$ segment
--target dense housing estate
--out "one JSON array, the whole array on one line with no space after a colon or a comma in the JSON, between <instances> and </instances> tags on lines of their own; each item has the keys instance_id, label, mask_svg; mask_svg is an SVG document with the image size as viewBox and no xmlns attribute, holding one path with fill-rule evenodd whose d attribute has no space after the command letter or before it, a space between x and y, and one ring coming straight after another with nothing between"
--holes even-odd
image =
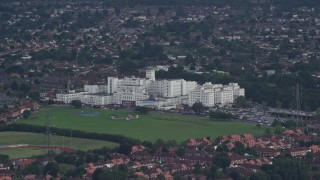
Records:
<instances>
[{"instance_id":1,"label":"dense housing estate","mask_svg":"<svg viewBox=\"0 0 320 180\"><path fill-rule=\"evenodd\" d=\"M128 106L148 106L160 109L167 109L176 108L177 105L187 105L192 106L195 102L200 102L207 107L212 107L216 105L224 105L233 103L236 98L240 96L245 96L245 90L236 83L229 83L228 85L214 84L207 82L201 86L194 81L187 81L183 79L173 79L155 80L155 70L146 70L146 78L127 77L123 78L112 77L108 77L108 85L84 85L84 92L75 92L70 90L66 93L61 93L56 95L56 100L68 103L72 102L74 100L79 100L86 104L93 105L108 105L112 104Z\"/></svg>"},{"instance_id":2,"label":"dense housing estate","mask_svg":"<svg viewBox=\"0 0 320 180\"><path fill-rule=\"evenodd\" d=\"M87 161L79 167L83 168L82 174L78 174L74 179L93 179L96 170L115 171L120 167L125 167L132 172L134 179L157 179L163 175L165 180L172 180L176 177L181 177L184 179L197 179L206 180L211 178L206 172L197 170L207 170L215 165L217 159L224 157L226 163L225 170L227 175L218 174L219 179L232 179L235 173L240 176L249 177L253 177L258 173L263 173L262 166L275 166L277 159L281 156L289 155L299 159L300 163L308 163L313 166L319 166L320 163L319 158L320 149L319 145L301 146L302 142L307 143L318 136L305 134L301 129L296 129L292 130L286 130L279 134L264 135L260 137L255 137L250 134L233 134L220 136L213 140L204 137L196 138L191 138L181 143L180 149L184 149L182 153L177 146L167 146L163 145L151 152L149 147L138 144L130 145L126 154L114 152L108 154L108 158L91 161L90 156L94 153L90 152L83 157ZM44 157L20 158L11 160L12 166L20 171L25 171L31 166L37 165L42 168L46 168L48 163L59 164L65 162L72 165L66 160L72 158L81 159L80 155L75 152L60 154L54 158L50 157L42 158ZM52 175L48 174L38 175L33 173L20 175L10 169L10 163L1 164L0 172L0 179L14 179L21 176L24 179L52 179ZM243 148L243 152L237 150L239 146ZM57 174L57 178L61 178L64 174ZM130 180L128 173L125 178ZM221 167L220 163L217 167Z\"/></svg>"},{"instance_id":3,"label":"dense housing estate","mask_svg":"<svg viewBox=\"0 0 320 180\"><path fill-rule=\"evenodd\" d=\"M35 112L30 119L37 118L48 120L40 126L15 123L16 120L24 121L42 105L46 106L60 102L69 103L79 99L83 104L101 107L108 105L123 107L145 106L161 110L178 109L200 102L206 107L229 106L238 97L246 95L246 99L239 99L233 108L221 108L206 114L213 120L218 116L229 115L238 120L256 124L253 128L264 130L264 125L274 127L265 129L265 135L257 136L251 135L239 124L241 131L230 134L217 124L221 136L215 139L193 125L199 122L205 129L208 123L193 120L187 116L181 120L200 133L183 142L165 141L159 139L155 142L142 141L116 134L102 134L86 128L82 131L55 127L51 129L52 134L63 136L63 147L58 154L28 158L10 159L0 154L0 179L23 179L27 180L54 179L164 179L168 180L253 179L320 179L320 26L320 0L240 0L236 1L216 0L187 1L183 0L139 0L123 1L119 0L89 1L1 0L0 7L0 113L1 131L22 131L41 133L47 131L49 153L50 129L49 114ZM71 137L95 139L115 142L120 145L113 149L105 148L83 152L65 146L64 138L70 130ZM168 125L165 132L179 128L193 135L178 124L179 118L170 118L168 114L156 118L166 121L174 121L175 125ZM140 116L126 115L111 115L112 120L129 120ZM154 133L153 128L144 123L144 130ZM10 145L0 147L4 155ZM186 107L181 114L191 114ZM139 75L147 68L145 78ZM117 131L129 131L135 127L131 127ZM94 121L87 121L92 125L99 126ZM234 82L242 82L241 87ZM17 139L15 135L6 137ZM174 135L180 136L177 130ZM231 123L227 122L230 129Z\"/></svg>"}]
</instances>

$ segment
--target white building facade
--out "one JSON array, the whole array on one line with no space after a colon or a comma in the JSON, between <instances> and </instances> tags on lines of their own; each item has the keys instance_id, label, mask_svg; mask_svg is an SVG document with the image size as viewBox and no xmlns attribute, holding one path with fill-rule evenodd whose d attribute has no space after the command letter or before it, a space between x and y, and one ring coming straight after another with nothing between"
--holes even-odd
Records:
<instances>
[{"instance_id":1,"label":"white building facade","mask_svg":"<svg viewBox=\"0 0 320 180\"><path fill-rule=\"evenodd\" d=\"M112 96L108 95L91 94L85 94L81 95L79 99L82 103L86 104L95 105L99 105L99 106L108 104L112 104L113 101Z\"/></svg>"},{"instance_id":2,"label":"white building facade","mask_svg":"<svg viewBox=\"0 0 320 180\"><path fill-rule=\"evenodd\" d=\"M74 100L80 100L81 96L87 94L86 92L81 92L77 93L68 93L56 94L56 100L59 101L67 103L71 103Z\"/></svg>"},{"instance_id":3,"label":"white building facade","mask_svg":"<svg viewBox=\"0 0 320 180\"><path fill-rule=\"evenodd\" d=\"M205 89L204 87L197 87L194 91L190 92L189 96L188 97L188 105L191 106L195 103L197 102L201 102L204 106L209 107L213 107L215 104L215 93L214 91L209 89Z\"/></svg>"},{"instance_id":4,"label":"white building facade","mask_svg":"<svg viewBox=\"0 0 320 180\"><path fill-rule=\"evenodd\" d=\"M149 86L149 94L154 97L162 97L171 98L176 97L183 96L187 95L190 91L192 91L196 88L197 84L195 81L187 81L183 79L177 79L173 80L167 80L153 81Z\"/></svg>"},{"instance_id":5,"label":"white building facade","mask_svg":"<svg viewBox=\"0 0 320 180\"><path fill-rule=\"evenodd\" d=\"M132 102L132 104L135 104L136 101L141 100L147 99L149 98L149 94L148 96L146 88L145 86L138 86L126 85L122 85L118 87L118 91L114 93L113 94L113 103L111 104L122 104L125 102Z\"/></svg>"},{"instance_id":6,"label":"white building facade","mask_svg":"<svg viewBox=\"0 0 320 180\"><path fill-rule=\"evenodd\" d=\"M94 94L99 93L107 93L107 85L84 85L84 91L90 93Z\"/></svg>"},{"instance_id":7,"label":"white building facade","mask_svg":"<svg viewBox=\"0 0 320 180\"><path fill-rule=\"evenodd\" d=\"M201 102L204 106L208 107L212 107L216 105L221 105L232 104L237 97L241 96L245 96L245 90L242 88L236 83L230 83L227 85L207 83L206 83L201 86L197 87L195 90L190 92L189 94L188 105L191 106L196 102Z\"/></svg>"},{"instance_id":8,"label":"white building facade","mask_svg":"<svg viewBox=\"0 0 320 180\"><path fill-rule=\"evenodd\" d=\"M187 81L183 79L163 80L155 80L155 74L154 70L146 70L146 78L124 77L126 78L108 77L107 85L84 85L84 92L74 93L56 94L56 101L62 101L66 103L70 103L74 100L81 100L83 103L93 105L106 105L115 104L129 106L152 106L160 109L173 108L179 105L187 105L191 106L196 102L200 102L207 107L212 107L216 105L224 105L233 103L236 98L240 96L245 96L245 90L236 83L230 83L227 85L207 83L199 85L194 81Z\"/></svg>"}]
</instances>

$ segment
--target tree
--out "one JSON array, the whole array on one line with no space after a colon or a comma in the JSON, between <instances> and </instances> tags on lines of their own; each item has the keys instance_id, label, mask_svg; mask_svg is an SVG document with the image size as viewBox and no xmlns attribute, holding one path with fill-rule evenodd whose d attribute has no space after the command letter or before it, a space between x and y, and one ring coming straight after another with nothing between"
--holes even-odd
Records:
<instances>
[{"instance_id":1,"label":"tree","mask_svg":"<svg viewBox=\"0 0 320 180\"><path fill-rule=\"evenodd\" d=\"M225 169L230 166L231 162L231 160L227 153L222 153L220 154L215 156L213 160L213 163L217 165L219 167Z\"/></svg>"},{"instance_id":2,"label":"tree","mask_svg":"<svg viewBox=\"0 0 320 180\"><path fill-rule=\"evenodd\" d=\"M0 163L1 163L5 164L10 163L9 156L8 155L4 155L0 154Z\"/></svg>"},{"instance_id":3,"label":"tree","mask_svg":"<svg viewBox=\"0 0 320 180\"><path fill-rule=\"evenodd\" d=\"M315 172L314 174L313 172L313 179L316 180L320 180L320 173L319 172Z\"/></svg>"},{"instance_id":4,"label":"tree","mask_svg":"<svg viewBox=\"0 0 320 180\"><path fill-rule=\"evenodd\" d=\"M101 168L97 168L94 172L92 176L92 180L108 180L106 179L115 180L124 180L128 178L128 167L125 165L120 165L116 168L118 169L109 170L105 170Z\"/></svg>"},{"instance_id":5,"label":"tree","mask_svg":"<svg viewBox=\"0 0 320 180\"><path fill-rule=\"evenodd\" d=\"M295 159L285 158L275 159L273 166L272 164L272 174L277 174L281 176L283 180L287 179L294 180L301 180L308 179L307 174L307 167L305 163L303 161Z\"/></svg>"},{"instance_id":6,"label":"tree","mask_svg":"<svg viewBox=\"0 0 320 180\"><path fill-rule=\"evenodd\" d=\"M23 83L22 85L21 83L19 90L23 92L24 93L28 93L30 90L31 89L29 85Z\"/></svg>"},{"instance_id":7,"label":"tree","mask_svg":"<svg viewBox=\"0 0 320 180\"><path fill-rule=\"evenodd\" d=\"M282 123L280 121L276 120L275 119L271 125L272 127L281 126L282 126Z\"/></svg>"},{"instance_id":8,"label":"tree","mask_svg":"<svg viewBox=\"0 0 320 180\"><path fill-rule=\"evenodd\" d=\"M56 104L55 103L55 101L51 99L48 100L48 105Z\"/></svg>"},{"instance_id":9,"label":"tree","mask_svg":"<svg viewBox=\"0 0 320 180\"><path fill-rule=\"evenodd\" d=\"M213 164L212 163L211 167L203 170L203 174L206 175L207 179L219 179L220 174L221 175L220 171L219 171L217 166Z\"/></svg>"},{"instance_id":10,"label":"tree","mask_svg":"<svg viewBox=\"0 0 320 180\"><path fill-rule=\"evenodd\" d=\"M204 111L204 107L202 103L200 102L195 102L192 107L193 111L197 114L199 114L203 112Z\"/></svg>"},{"instance_id":11,"label":"tree","mask_svg":"<svg viewBox=\"0 0 320 180\"><path fill-rule=\"evenodd\" d=\"M29 110L24 110L23 112L23 116L26 120L27 119L30 117L31 113L31 111Z\"/></svg>"},{"instance_id":12,"label":"tree","mask_svg":"<svg viewBox=\"0 0 320 180\"><path fill-rule=\"evenodd\" d=\"M284 122L283 125L285 128L292 129L296 129L298 125L296 121L292 120L288 120Z\"/></svg>"},{"instance_id":13,"label":"tree","mask_svg":"<svg viewBox=\"0 0 320 180\"><path fill-rule=\"evenodd\" d=\"M76 108L81 108L82 106L82 102L79 100L73 100L71 103L72 106Z\"/></svg>"},{"instance_id":14,"label":"tree","mask_svg":"<svg viewBox=\"0 0 320 180\"><path fill-rule=\"evenodd\" d=\"M267 180L268 179L264 173L260 172L257 173L250 176L249 180Z\"/></svg>"},{"instance_id":15,"label":"tree","mask_svg":"<svg viewBox=\"0 0 320 180\"><path fill-rule=\"evenodd\" d=\"M35 84L40 85L41 83L39 79L37 77L34 81Z\"/></svg>"},{"instance_id":16,"label":"tree","mask_svg":"<svg viewBox=\"0 0 320 180\"><path fill-rule=\"evenodd\" d=\"M305 157L305 159L309 160L310 162L313 158L313 153L312 152L308 152Z\"/></svg>"},{"instance_id":17,"label":"tree","mask_svg":"<svg viewBox=\"0 0 320 180\"><path fill-rule=\"evenodd\" d=\"M229 150L229 149L226 144L227 141L225 141L225 142L218 146L216 150L218 152L228 152Z\"/></svg>"},{"instance_id":18,"label":"tree","mask_svg":"<svg viewBox=\"0 0 320 180\"><path fill-rule=\"evenodd\" d=\"M24 72L24 68L22 66L18 65L14 65L7 67L6 71L8 74L13 73L22 74Z\"/></svg>"},{"instance_id":19,"label":"tree","mask_svg":"<svg viewBox=\"0 0 320 180\"><path fill-rule=\"evenodd\" d=\"M242 142L237 141L235 144L235 148L234 146L233 151L239 154L240 155L244 155L246 151L246 148Z\"/></svg>"},{"instance_id":20,"label":"tree","mask_svg":"<svg viewBox=\"0 0 320 180\"><path fill-rule=\"evenodd\" d=\"M277 134L281 134L283 130L282 126L281 125L277 125L276 127L275 125L275 130L273 131Z\"/></svg>"},{"instance_id":21,"label":"tree","mask_svg":"<svg viewBox=\"0 0 320 180\"><path fill-rule=\"evenodd\" d=\"M177 173L175 173L173 179L174 180L185 180L185 178L181 175Z\"/></svg>"},{"instance_id":22,"label":"tree","mask_svg":"<svg viewBox=\"0 0 320 180\"><path fill-rule=\"evenodd\" d=\"M108 180L106 179L115 180L124 180L128 178L128 173L126 172L122 172L115 170L112 171L108 170L109 171L104 171L98 175L99 176L95 179L98 180Z\"/></svg>"},{"instance_id":23,"label":"tree","mask_svg":"<svg viewBox=\"0 0 320 180\"><path fill-rule=\"evenodd\" d=\"M276 104L278 113L278 117L280 117L280 110L282 106L282 103L280 101L276 101Z\"/></svg>"},{"instance_id":24,"label":"tree","mask_svg":"<svg viewBox=\"0 0 320 180\"><path fill-rule=\"evenodd\" d=\"M85 161L88 163L93 162L97 162L99 160L99 156L95 154L91 153L87 153L87 155L85 157Z\"/></svg>"},{"instance_id":25,"label":"tree","mask_svg":"<svg viewBox=\"0 0 320 180\"><path fill-rule=\"evenodd\" d=\"M320 120L320 107L318 107L316 111L316 116L317 120Z\"/></svg>"},{"instance_id":26,"label":"tree","mask_svg":"<svg viewBox=\"0 0 320 180\"><path fill-rule=\"evenodd\" d=\"M158 174L157 176L157 180L165 180L165 176L162 174Z\"/></svg>"},{"instance_id":27,"label":"tree","mask_svg":"<svg viewBox=\"0 0 320 180\"><path fill-rule=\"evenodd\" d=\"M248 106L248 104L246 98L242 96L241 96L237 98L236 97L235 103L235 107L240 108L247 108Z\"/></svg>"},{"instance_id":28,"label":"tree","mask_svg":"<svg viewBox=\"0 0 320 180\"><path fill-rule=\"evenodd\" d=\"M33 91L31 92L30 92L28 96L33 100L38 101L39 101L40 97L40 93L37 91Z\"/></svg>"},{"instance_id":29,"label":"tree","mask_svg":"<svg viewBox=\"0 0 320 180\"><path fill-rule=\"evenodd\" d=\"M128 144L122 144L119 146L118 153L122 154L129 155L131 151L131 146Z\"/></svg>"},{"instance_id":30,"label":"tree","mask_svg":"<svg viewBox=\"0 0 320 180\"><path fill-rule=\"evenodd\" d=\"M272 134L271 133L271 132L270 128L266 128L265 130L265 134L268 135Z\"/></svg>"},{"instance_id":31,"label":"tree","mask_svg":"<svg viewBox=\"0 0 320 180\"><path fill-rule=\"evenodd\" d=\"M18 81L13 81L11 84L11 88L14 92L15 91L19 90L19 86L17 82Z\"/></svg>"},{"instance_id":32,"label":"tree","mask_svg":"<svg viewBox=\"0 0 320 180\"><path fill-rule=\"evenodd\" d=\"M141 114L148 114L150 110L150 108L142 106L137 106L135 109L135 111L137 111Z\"/></svg>"},{"instance_id":33,"label":"tree","mask_svg":"<svg viewBox=\"0 0 320 180\"><path fill-rule=\"evenodd\" d=\"M159 148L163 146L165 146L165 142L161 139L157 139L155 143L153 144L153 148Z\"/></svg>"},{"instance_id":34,"label":"tree","mask_svg":"<svg viewBox=\"0 0 320 180\"><path fill-rule=\"evenodd\" d=\"M212 111L209 113L209 117L212 118L217 119L221 119L225 120L230 119L232 118L232 114L227 113L220 111Z\"/></svg>"},{"instance_id":35,"label":"tree","mask_svg":"<svg viewBox=\"0 0 320 180\"><path fill-rule=\"evenodd\" d=\"M201 174L201 165L198 163L196 163L194 167L193 173L196 174Z\"/></svg>"},{"instance_id":36,"label":"tree","mask_svg":"<svg viewBox=\"0 0 320 180\"><path fill-rule=\"evenodd\" d=\"M57 164L53 162L48 162L45 167L44 169L44 173L47 174L52 175L50 176L56 177L59 171L59 168Z\"/></svg>"},{"instance_id":37,"label":"tree","mask_svg":"<svg viewBox=\"0 0 320 180\"><path fill-rule=\"evenodd\" d=\"M190 67L190 70L193 71L195 70L195 65L193 63Z\"/></svg>"},{"instance_id":38,"label":"tree","mask_svg":"<svg viewBox=\"0 0 320 180\"><path fill-rule=\"evenodd\" d=\"M75 169L69 169L66 173L65 175L68 177L73 176L71 177L76 177L80 179L81 176L82 178L82 175L87 173L86 169L83 167L78 167Z\"/></svg>"},{"instance_id":39,"label":"tree","mask_svg":"<svg viewBox=\"0 0 320 180\"><path fill-rule=\"evenodd\" d=\"M40 165L36 162L33 163L27 166L26 167L23 171L23 174L34 174L38 175L41 174L41 170Z\"/></svg>"},{"instance_id":40,"label":"tree","mask_svg":"<svg viewBox=\"0 0 320 180\"><path fill-rule=\"evenodd\" d=\"M119 164L121 165L118 165L117 170L121 172L128 172L128 170L129 170L127 165L123 164Z\"/></svg>"},{"instance_id":41,"label":"tree","mask_svg":"<svg viewBox=\"0 0 320 180\"><path fill-rule=\"evenodd\" d=\"M233 180L237 180L240 179L240 174L237 172L233 171L230 173L230 177L231 176Z\"/></svg>"},{"instance_id":42,"label":"tree","mask_svg":"<svg viewBox=\"0 0 320 180\"><path fill-rule=\"evenodd\" d=\"M94 172L92 176L92 180L98 180L99 179L99 175L103 173L103 169L101 168L97 168Z\"/></svg>"},{"instance_id":43,"label":"tree","mask_svg":"<svg viewBox=\"0 0 320 180\"><path fill-rule=\"evenodd\" d=\"M181 157L185 155L185 147L181 145L179 146L178 147L176 153L177 155Z\"/></svg>"}]
</instances>

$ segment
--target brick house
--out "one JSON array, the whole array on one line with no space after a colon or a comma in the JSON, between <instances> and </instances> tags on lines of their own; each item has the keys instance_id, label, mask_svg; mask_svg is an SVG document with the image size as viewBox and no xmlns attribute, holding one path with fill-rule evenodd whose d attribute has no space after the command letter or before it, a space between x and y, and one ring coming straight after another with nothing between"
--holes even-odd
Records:
<instances>
[{"instance_id":1,"label":"brick house","mask_svg":"<svg viewBox=\"0 0 320 180\"><path fill-rule=\"evenodd\" d=\"M309 152L311 152L311 150L310 150L306 147L295 147L289 150L289 154L294 157L300 156L304 156Z\"/></svg>"}]
</instances>

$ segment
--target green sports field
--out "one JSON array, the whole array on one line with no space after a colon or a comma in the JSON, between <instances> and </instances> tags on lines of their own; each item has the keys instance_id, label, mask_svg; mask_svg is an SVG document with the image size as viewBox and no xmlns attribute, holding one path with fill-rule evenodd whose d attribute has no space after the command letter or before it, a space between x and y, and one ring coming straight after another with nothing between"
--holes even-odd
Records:
<instances>
[{"instance_id":1,"label":"green sports field","mask_svg":"<svg viewBox=\"0 0 320 180\"><path fill-rule=\"evenodd\" d=\"M51 117L51 124L55 127L95 132L122 135L143 140L154 141L158 139L183 141L189 138L196 137L205 137L209 136L212 138L222 135L244 133L250 133L254 135L262 135L264 132L264 128L258 128L254 125L240 122L226 122L214 121L208 118L173 114L165 114L157 112L151 112L146 115L139 115L138 119L127 120L119 119L112 119L111 115L122 116L130 115L135 116L136 112L121 110L87 109L77 109L65 107L63 108L47 109L43 109L33 114L32 117L26 120L22 120L18 123L24 123L38 125L45 125L47 116Z\"/></svg>"},{"instance_id":2,"label":"green sports field","mask_svg":"<svg viewBox=\"0 0 320 180\"><path fill-rule=\"evenodd\" d=\"M17 148L13 149L10 149L0 150L0 154L7 155L8 155L10 159L22 158L33 157L31 156L45 155L47 151L46 149L30 148Z\"/></svg>"},{"instance_id":3,"label":"green sports field","mask_svg":"<svg viewBox=\"0 0 320 180\"><path fill-rule=\"evenodd\" d=\"M116 143L105 141L87 139L77 138L73 138L53 135L51 137L51 145L56 146L60 146L71 147L77 149L87 151L85 150L101 148L105 146L106 147L113 148L119 145ZM13 145L19 144L38 145L46 145L47 143L46 138L46 134L35 133L23 132L15 132L9 131L7 132L0 132L0 146ZM0 155L1 153L2 149L1 151L0 149Z\"/></svg>"}]
</instances>

